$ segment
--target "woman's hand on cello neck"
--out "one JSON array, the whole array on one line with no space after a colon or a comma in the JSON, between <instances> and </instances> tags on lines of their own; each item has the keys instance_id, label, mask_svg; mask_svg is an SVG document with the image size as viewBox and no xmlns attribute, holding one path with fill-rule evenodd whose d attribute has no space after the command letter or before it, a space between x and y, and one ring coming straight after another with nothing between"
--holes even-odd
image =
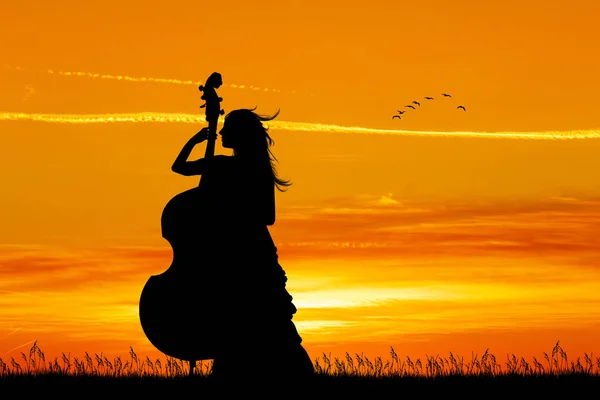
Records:
<instances>
[{"instance_id":1,"label":"woman's hand on cello neck","mask_svg":"<svg viewBox=\"0 0 600 400\"><path fill-rule=\"evenodd\" d=\"M209 129L210 128L206 127L200 130L200 131L190 138L188 142L190 142L194 144L194 145L197 144L201 143L205 141L209 138ZM216 136L216 133L212 135L212 138L216 140L217 134Z\"/></svg>"},{"instance_id":2,"label":"woman's hand on cello neck","mask_svg":"<svg viewBox=\"0 0 600 400\"><path fill-rule=\"evenodd\" d=\"M180 152L173 164L171 168L173 172L186 176L201 175L204 169L204 159L200 159L193 161L187 161L195 145L196 145L205 141L209 138L209 129L205 127L189 139ZM216 134L214 134L215 140L216 138Z\"/></svg>"}]
</instances>

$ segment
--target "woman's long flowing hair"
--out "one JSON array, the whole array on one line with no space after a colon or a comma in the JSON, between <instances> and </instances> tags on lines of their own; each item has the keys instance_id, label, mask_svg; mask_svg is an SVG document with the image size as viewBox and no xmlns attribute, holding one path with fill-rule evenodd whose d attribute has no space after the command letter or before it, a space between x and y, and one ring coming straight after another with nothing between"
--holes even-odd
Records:
<instances>
[{"instance_id":1,"label":"woman's long flowing hair","mask_svg":"<svg viewBox=\"0 0 600 400\"><path fill-rule=\"evenodd\" d=\"M261 115L254 112L255 109L239 109L231 111L226 115L225 120L229 130L236 130L236 135L238 139L238 144L234 150L234 155L238 156L246 162L251 162L258 170L267 174L279 191L283 192L291 185L290 181L279 178L276 167L277 159L271 151L274 141L268 133L268 128L263 125L263 123L275 119L279 113L279 109L273 116Z\"/></svg>"}]
</instances>

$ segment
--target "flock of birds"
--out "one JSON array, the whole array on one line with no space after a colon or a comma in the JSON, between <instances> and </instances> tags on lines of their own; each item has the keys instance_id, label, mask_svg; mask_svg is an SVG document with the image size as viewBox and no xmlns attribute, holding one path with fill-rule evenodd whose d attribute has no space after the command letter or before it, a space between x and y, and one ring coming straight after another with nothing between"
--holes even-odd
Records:
<instances>
[{"instance_id":1,"label":"flock of birds","mask_svg":"<svg viewBox=\"0 0 600 400\"><path fill-rule=\"evenodd\" d=\"M403 106L406 108L416 109L414 105L421 106L420 102L419 102L415 100L411 104ZM392 119L396 118L401 119L401 115L405 113L407 111L397 110L398 115L394 115L393 114ZM466 110L465 106L461 105L460 105L456 107L458 108L456 109L462 109L463 111L467 111ZM445 97L451 98L452 96L451 95L446 93L442 93L442 96ZM425 96L424 98L427 100L434 100L434 98L433 97Z\"/></svg>"}]
</instances>

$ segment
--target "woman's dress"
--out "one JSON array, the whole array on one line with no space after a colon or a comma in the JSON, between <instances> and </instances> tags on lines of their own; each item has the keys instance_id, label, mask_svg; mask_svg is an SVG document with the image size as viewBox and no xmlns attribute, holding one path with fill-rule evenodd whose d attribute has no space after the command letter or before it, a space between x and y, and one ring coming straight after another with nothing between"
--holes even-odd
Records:
<instances>
[{"instance_id":1,"label":"woman's dress","mask_svg":"<svg viewBox=\"0 0 600 400\"><path fill-rule=\"evenodd\" d=\"M202 176L199 188L204 199L204 210L210 230L209 246L202 245L215 266L214 277L215 285L212 295L216 297L212 303L218 305L216 329L219 340L213 370L215 374L230 375L257 372L257 365L286 374L299 375L313 374L313 365L301 344L302 340L292 320L297 310L286 287L287 277L278 260L277 250L267 226L256 213L262 204L256 204L263 198L256 196L256 180L252 170L244 167L236 156L214 156L209 170ZM249 364L244 361L249 352L253 359ZM249 367L249 372L243 369Z\"/></svg>"}]
</instances>

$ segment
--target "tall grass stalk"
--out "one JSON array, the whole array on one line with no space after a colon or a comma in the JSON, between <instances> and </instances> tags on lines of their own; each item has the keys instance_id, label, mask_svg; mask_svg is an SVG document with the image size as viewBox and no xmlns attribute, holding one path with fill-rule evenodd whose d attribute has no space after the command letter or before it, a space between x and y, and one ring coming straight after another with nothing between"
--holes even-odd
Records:
<instances>
[{"instance_id":1,"label":"tall grass stalk","mask_svg":"<svg viewBox=\"0 0 600 400\"><path fill-rule=\"evenodd\" d=\"M529 361L514 354L506 354L506 361L502 362L487 350L482 355L472 354L469 361L450 352L446 357L426 355L423 361L419 359L413 360L409 357L401 358L390 346L390 358L385 360L380 357L370 358L361 354L346 354L341 359L324 353L314 360L315 370L318 375L346 377L392 378L399 377L423 377L430 378L456 376L476 376L480 377L511 376L542 376L581 375L600 376L600 357L585 353L583 359L570 360L558 341L550 353L544 353L544 360L539 360L534 357ZM87 351L83 357L71 357L70 353L62 353L60 358L48 359L35 341L28 353L21 352L20 357L11 357L6 361L0 358L0 377L24 375L32 376L41 375L96 376L119 378L124 377L183 377L189 375L189 363L168 356L163 361L159 358L152 360L148 357L140 358L130 346L128 360L117 357L109 358L101 353L90 356ZM195 374L205 376L210 374L213 361L199 361L195 369Z\"/></svg>"}]
</instances>

